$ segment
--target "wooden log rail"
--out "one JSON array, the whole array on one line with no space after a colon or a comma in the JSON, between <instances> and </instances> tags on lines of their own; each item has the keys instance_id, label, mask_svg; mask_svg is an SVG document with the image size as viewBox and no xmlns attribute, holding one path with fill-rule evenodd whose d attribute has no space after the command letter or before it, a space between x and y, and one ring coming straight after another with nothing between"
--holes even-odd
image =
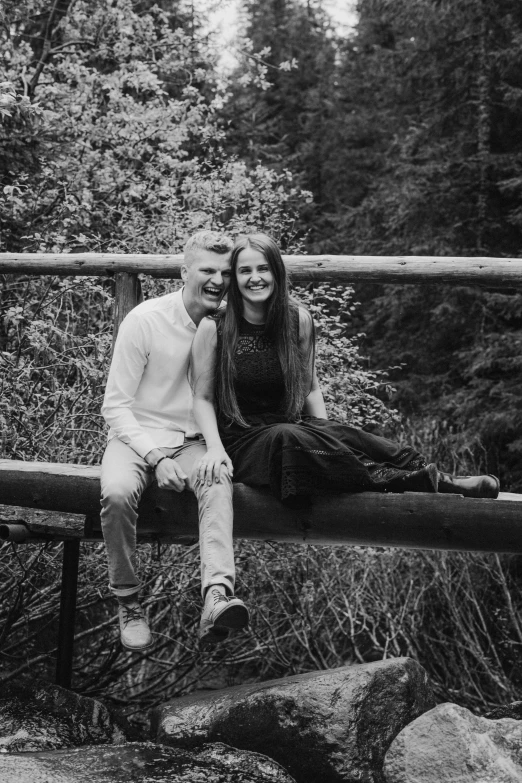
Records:
<instances>
[{"instance_id":1,"label":"wooden log rail","mask_svg":"<svg viewBox=\"0 0 522 783\"><path fill-rule=\"evenodd\" d=\"M459 495L445 495L426 493L385 494L368 492L317 498L304 510L294 511L283 506L270 492L234 484L234 535L238 538L332 545L354 545L514 553L522 553L522 495L502 492L498 500L464 498ZM28 534L25 540L74 540L100 538L100 468L62 464L0 460L0 533L0 537L9 538L9 525L25 525ZM191 492L175 493L152 486L144 495L139 512L138 534L141 541L159 540L164 543L194 543L198 536L197 501Z\"/></svg>"},{"instance_id":2,"label":"wooden log rail","mask_svg":"<svg viewBox=\"0 0 522 783\"><path fill-rule=\"evenodd\" d=\"M311 281L347 284L363 281L378 283L413 284L438 284L445 283L503 288L520 288L522 284L522 260L512 258L463 257L399 256L307 255L285 255L284 260L293 281L298 283ZM104 254L90 253L68 254L34 253L0 253L0 273L23 275L48 275L113 276L119 273L134 275L141 273L160 278L179 278L182 261L182 255L124 254Z\"/></svg>"}]
</instances>

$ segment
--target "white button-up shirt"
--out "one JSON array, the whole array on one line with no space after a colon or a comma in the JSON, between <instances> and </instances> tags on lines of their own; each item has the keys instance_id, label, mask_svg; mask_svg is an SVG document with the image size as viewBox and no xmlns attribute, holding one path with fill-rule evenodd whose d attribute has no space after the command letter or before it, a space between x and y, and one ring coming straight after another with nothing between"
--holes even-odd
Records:
<instances>
[{"instance_id":1,"label":"white button-up shirt","mask_svg":"<svg viewBox=\"0 0 522 783\"><path fill-rule=\"evenodd\" d=\"M116 437L131 446L142 458L155 447L176 447L182 444L185 437L193 437L199 433L192 412L193 396L188 374L191 345L197 328L184 306L182 290L140 303L125 317L119 329L106 388L102 413L109 426L109 440Z\"/></svg>"}]
</instances>

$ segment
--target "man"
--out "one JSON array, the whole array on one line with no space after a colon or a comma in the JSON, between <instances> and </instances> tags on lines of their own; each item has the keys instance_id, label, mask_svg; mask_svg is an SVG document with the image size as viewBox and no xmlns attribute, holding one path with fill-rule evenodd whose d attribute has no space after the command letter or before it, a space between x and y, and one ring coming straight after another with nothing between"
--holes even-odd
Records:
<instances>
[{"instance_id":1,"label":"man","mask_svg":"<svg viewBox=\"0 0 522 783\"><path fill-rule=\"evenodd\" d=\"M228 635L229 629L245 627L249 614L242 601L234 596L235 573L232 534L232 485L228 470L224 466L220 479L209 486L198 481L197 467L206 449L192 414L192 394L188 374L191 345L199 322L219 307L230 282L231 239L211 231L200 231L191 237L184 248L184 261L181 271L184 287L179 291L143 302L129 313L119 329L108 379L102 412L110 428L108 444L103 458L101 476L102 530L106 546L111 590L118 599L121 641L126 649L141 650L151 645L152 636L138 599L140 584L136 571L136 534L137 506L144 490L156 479L159 487L177 492L190 488L198 497L202 592L204 604L200 627L200 640L205 645L220 641Z\"/></svg>"}]
</instances>

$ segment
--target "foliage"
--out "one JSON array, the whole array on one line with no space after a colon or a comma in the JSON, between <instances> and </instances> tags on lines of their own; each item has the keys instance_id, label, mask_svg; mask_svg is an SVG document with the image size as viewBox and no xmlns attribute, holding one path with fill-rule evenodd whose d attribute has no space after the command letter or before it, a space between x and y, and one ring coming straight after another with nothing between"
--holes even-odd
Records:
<instances>
[{"instance_id":1,"label":"foliage","mask_svg":"<svg viewBox=\"0 0 522 783\"><path fill-rule=\"evenodd\" d=\"M187 236L198 228L212 226L243 230L254 222L288 241L295 235L293 208L306 196L294 188L289 172L273 172L259 165L250 173L243 162L224 155L217 111L223 100L223 87L215 80L215 50L198 29L198 19L184 23L171 10L183 4L172 3L170 14L155 5L145 10L132 0L60 3L62 14L52 34L45 13L39 34L34 35L35 13L48 8L45 0L28 1L8 8L2 36L4 47L0 60L0 71L11 84L23 84L25 91L38 98L38 124L26 117L21 124L0 126L0 144L4 147L3 190L0 217L2 224L1 250L72 252L91 250L170 252L179 250ZM42 69L39 48L43 38L48 45ZM28 99L26 94L17 101L24 106Z\"/></svg>"},{"instance_id":2,"label":"foliage","mask_svg":"<svg viewBox=\"0 0 522 783\"><path fill-rule=\"evenodd\" d=\"M301 186L314 193L314 204L311 199L301 213L301 218L313 237L316 232L315 221L330 202L330 185L337 161L331 159L333 150L329 130L336 113L334 90L336 50L331 20L318 1L303 3L298 0L271 0L267 2L244 0L243 7L246 21L245 31L256 50L265 52L267 90L244 83L242 63L238 68L221 111L227 129L226 149L255 165L260 161L275 169L290 168ZM294 66L282 70L276 66L281 60Z\"/></svg>"},{"instance_id":3,"label":"foliage","mask_svg":"<svg viewBox=\"0 0 522 783\"><path fill-rule=\"evenodd\" d=\"M22 282L15 277L4 275L1 280L0 337L1 352L0 415L2 453L4 457L62 462L70 461L87 464L98 463L104 446L105 434L100 410L112 338L112 326L110 318L112 299L106 286L92 278L45 278Z\"/></svg>"},{"instance_id":4,"label":"foliage","mask_svg":"<svg viewBox=\"0 0 522 783\"><path fill-rule=\"evenodd\" d=\"M353 291L351 287L321 284L295 290L297 296L311 311L317 328L316 349L317 371L329 415L332 419L361 427L371 424L385 425L397 420L397 413L385 405L382 398L389 399L393 390L387 379L387 372L369 370L361 354L359 345L361 335L351 336L348 328L359 304L353 301Z\"/></svg>"},{"instance_id":5,"label":"foliage","mask_svg":"<svg viewBox=\"0 0 522 783\"><path fill-rule=\"evenodd\" d=\"M520 664L522 598L518 558L483 555L239 542L236 548L239 581L238 594L247 595L254 611L250 629L234 636L220 648L202 655L196 643L200 604L196 548L162 547L159 553L144 544L140 548L140 567L147 588L145 607L154 632L154 646L138 655L125 651L118 642L114 602L107 596L103 546L94 544L82 546L73 684L74 690L103 699L146 730L148 710L170 699L198 688L216 688L303 672L409 655L426 667L438 698L458 702L479 713L498 704L519 699L522 682ZM0 593L12 597L0 607L2 678L30 681L37 674L52 679L59 600L58 571L61 547L15 546L4 543L0 549Z\"/></svg>"},{"instance_id":6,"label":"foliage","mask_svg":"<svg viewBox=\"0 0 522 783\"><path fill-rule=\"evenodd\" d=\"M361 3L362 14L357 39L357 56L366 61L368 78L379 78L380 86L374 85L393 119L388 124L389 139L381 156L380 175L370 184L364 200L342 217L342 229L351 234L355 253L518 256L520 251L515 182L506 185L506 173L518 171L520 148L515 130L522 121L518 97L520 77L516 64L522 25L521 9L509 2L498 3L494 16L486 4L473 0L458 5L420 0L414 3ZM390 287L369 302L365 299L365 323L374 362L384 359L404 368L391 376L398 391L394 403L411 418L409 430L424 430L423 420L438 420L436 453L448 465L498 473L504 487L519 491L522 486L519 445L522 403L518 380L520 374L521 298L517 293L441 286L438 290ZM387 44L365 51L365 42L378 31L386 31ZM381 68L384 61L394 64L384 74Z\"/></svg>"}]
</instances>

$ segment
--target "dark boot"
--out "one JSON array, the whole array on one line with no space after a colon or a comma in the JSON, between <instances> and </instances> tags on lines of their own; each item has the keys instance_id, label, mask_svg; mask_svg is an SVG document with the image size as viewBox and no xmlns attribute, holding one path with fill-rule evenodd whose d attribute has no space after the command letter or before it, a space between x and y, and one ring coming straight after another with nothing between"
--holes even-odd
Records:
<instances>
[{"instance_id":1,"label":"dark boot","mask_svg":"<svg viewBox=\"0 0 522 783\"><path fill-rule=\"evenodd\" d=\"M435 464L430 464L416 471L396 470L395 472L399 474L383 483L381 491L394 493L415 492L437 492L437 485L439 473Z\"/></svg>"},{"instance_id":2,"label":"dark boot","mask_svg":"<svg viewBox=\"0 0 522 783\"><path fill-rule=\"evenodd\" d=\"M500 486L499 479L493 475L471 476L456 476L438 471L438 492L445 493L459 494L465 497L482 498L490 498L494 499L498 497Z\"/></svg>"}]
</instances>

